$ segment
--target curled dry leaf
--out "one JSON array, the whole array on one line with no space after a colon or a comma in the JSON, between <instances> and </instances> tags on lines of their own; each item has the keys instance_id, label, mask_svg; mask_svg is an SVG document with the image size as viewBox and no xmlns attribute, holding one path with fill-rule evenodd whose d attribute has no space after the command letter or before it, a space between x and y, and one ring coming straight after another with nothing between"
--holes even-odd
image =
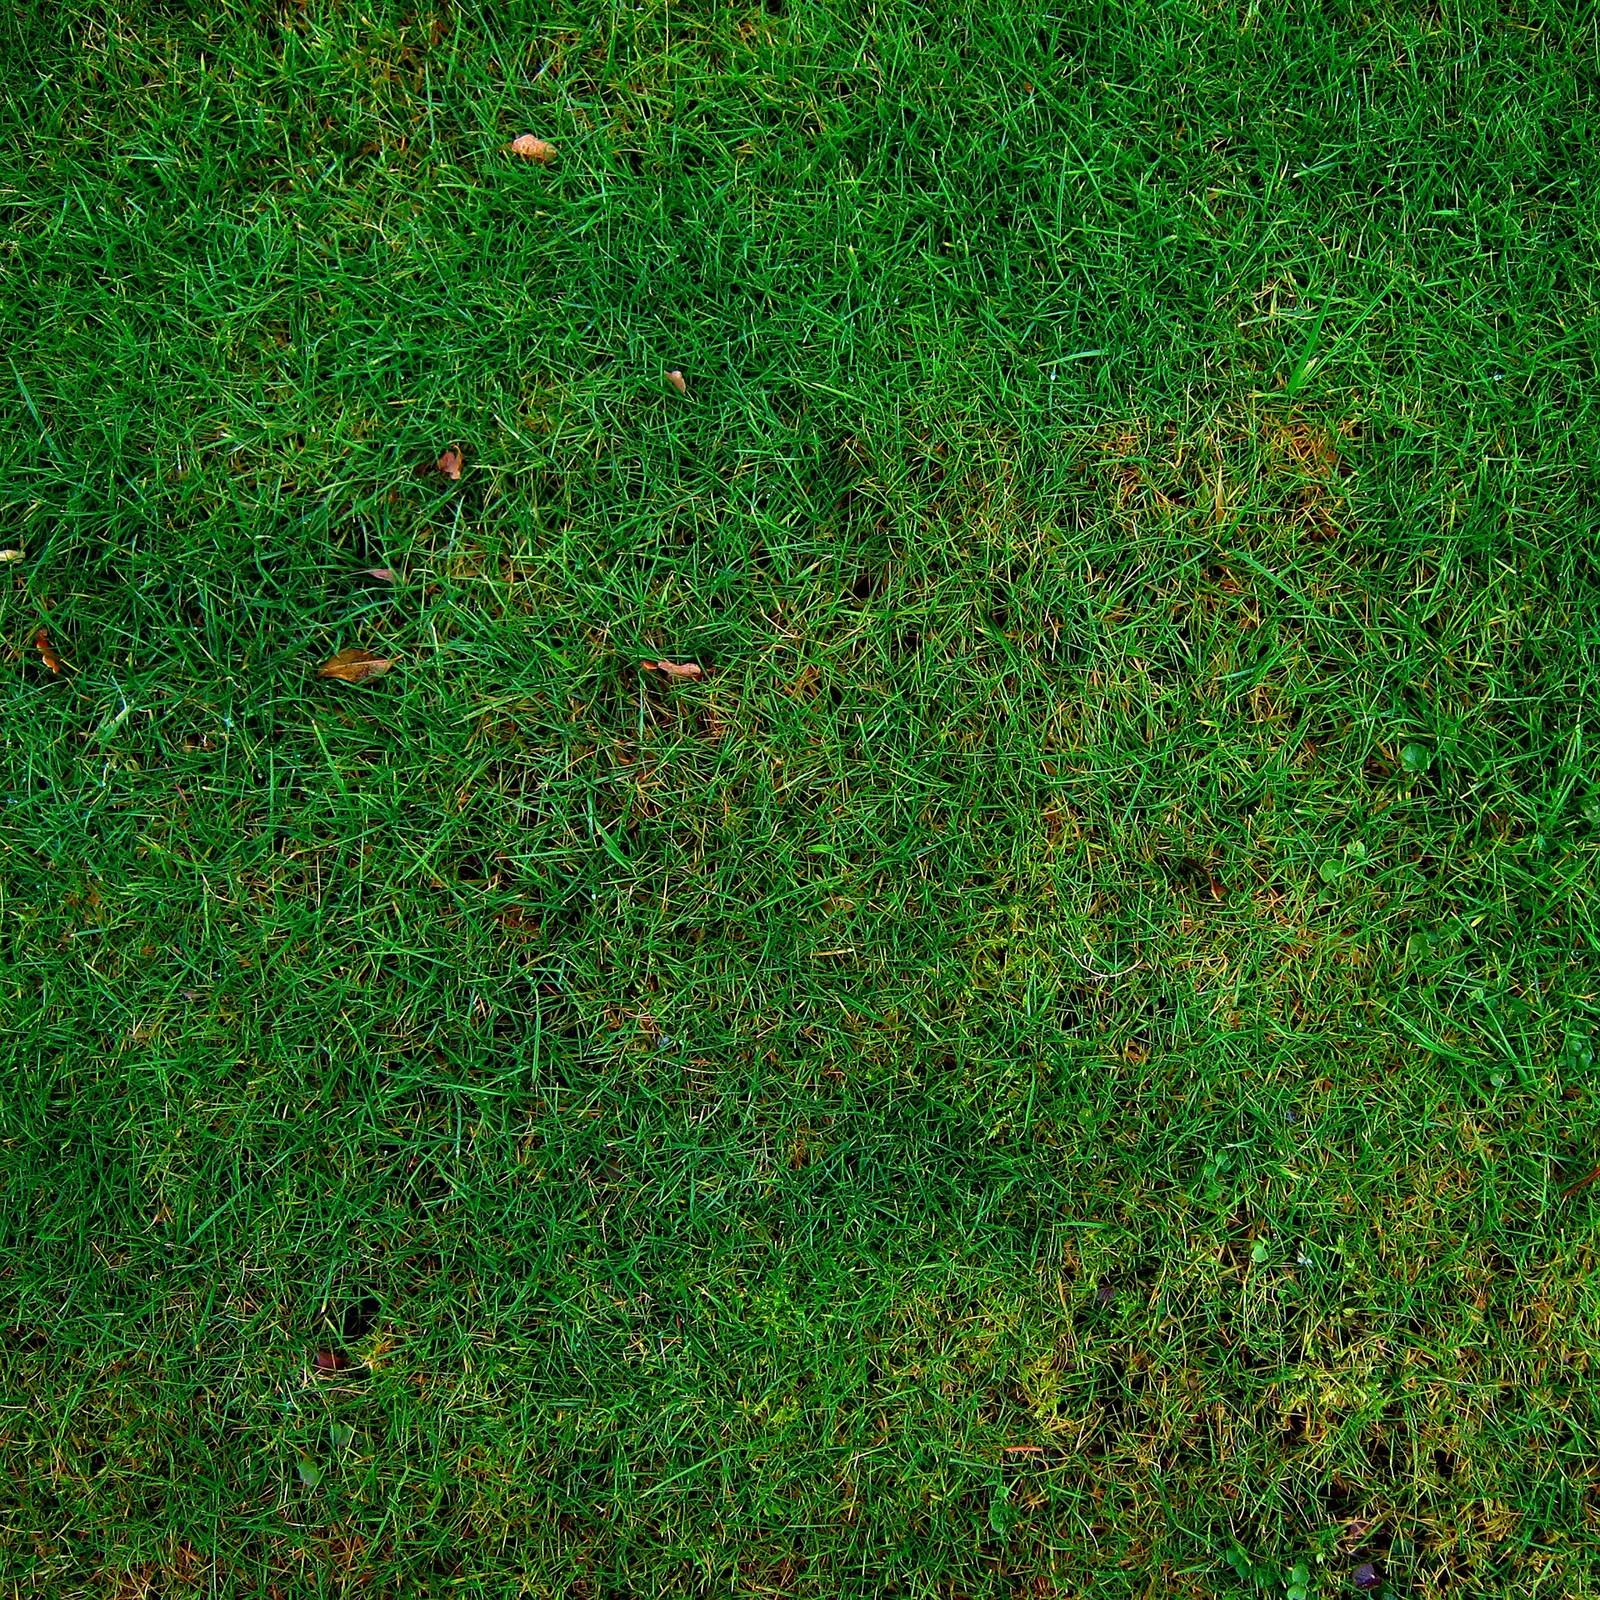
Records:
<instances>
[{"instance_id":1,"label":"curled dry leaf","mask_svg":"<svg viewBox=\"0 0 1600 1600\"><path fill-rule=\"evenodd\" d=\"M0 549L0 563L14 562L23 558L24 552L18 548Z\"/></svg>"},{"instance_id":2,"label":"curled dry leaf","mask_svg":"<svg viewBox=\"0 0 1600 1600\"><path fill-rule=\"evenodd\" d=\"M680 370L675 369L665 372L667 380L679 394L687 394L687 384L683 374Z\"/></svg>"},{"instance_id":3,"label":"curled dry leaf","mask_svg":"<svg viewBox=\"0 0 1600 1600\"><path fill-rule=\"evenodd\" d=\"M670 677L685 679L698 679L703 677L703 668L695 663L679 663L662 660L660 661L646 661L641 664L644 669L660 671Z\"/></svg>"},{"instance_id":4,"label":"curled dry leaf","mask_svg":"<svg viewBox=\"0 0 1600 1600\"><path fill-rule=\"evenodd\" d=\"M524 133L513 140L510 146L512 152L531 160L547 165L555 156L555 146L531 133Z\"/></svg>"},{"instance_id":5,"label":"curled dry leaf","mask_svg":"<svg viewBox=\"0 0 1600 1600\"><path fill-rule=\"evenodd\" d=\"M398 582L398 575L395 570L384 567L375 567L368 569L362 569L365 575L383 583L392 584Z\"/></svg>"},{"instance_id":6,"label":"curled dry leaf","mask_svg":"<svg viewBox=\"0 0 1600 1600\"><path fill-rule=\"evenodd\" d=\"M349 1370L353 1364L350 1358L342 1352L333 1350L319 1350L314 1353L313 1363L318 1375L329 1375Z\"/></svg>"},{"instance_id":7,"label":"curled dry leaf","mask_svg":"<svg viewBox=\"0 0 1600 1600\"><path fill-rule=\"evenodd\" d=\"M342 650L318 668L317 675L353 684L364 683L387 672L393 664L391 659L378 657L361 647L349 647Z\"/></svg>"},{"instance_id":8,"label":"curled dry leaf","mask_svg":"<svg viewBox=\"0 0 1600 1600\"><path fill-rule=\"evenodd\" d=\"M454 448L448 448L439 456L436 469L444 476L454 481L460 481L464 464L464 456L461 450Z\"/></svg>"},{"instance_id":9,"label":"curled dry leaf","mask_svg":"<svg viewBox=\"0 0 1600 1600\"><path fill-rule=\"evenodd\" d=\"M52 645L46 628L41 626L36 632L33 641L41 656L44 665L54 674L60 674L67 664Z\"/></svg>"}]
</instances>

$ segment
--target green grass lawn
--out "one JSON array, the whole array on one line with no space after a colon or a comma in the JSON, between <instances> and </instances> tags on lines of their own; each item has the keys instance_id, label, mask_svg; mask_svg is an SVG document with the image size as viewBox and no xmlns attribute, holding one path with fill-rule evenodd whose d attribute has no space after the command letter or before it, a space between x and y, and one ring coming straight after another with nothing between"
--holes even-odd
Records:
<instances>
[{"instance_id":1,"label":"green grass lawn","mask_svg":"<svg viewBox=\"0 0 1600 1600\"><path fill-rule=\"evenodd\" d=\"M1023 1597L1600 1595L1600 1184L1562 1193L1600 1161L1600 735L1599 42L1592 3L1479 0L494 3L475 0L6 0L0 26L0 1039L0 1597ZM316 674L351 647L392 663L359 686ZM548 164L506 150L525 131L555 145Z\"/></svg>"}]
</instances>

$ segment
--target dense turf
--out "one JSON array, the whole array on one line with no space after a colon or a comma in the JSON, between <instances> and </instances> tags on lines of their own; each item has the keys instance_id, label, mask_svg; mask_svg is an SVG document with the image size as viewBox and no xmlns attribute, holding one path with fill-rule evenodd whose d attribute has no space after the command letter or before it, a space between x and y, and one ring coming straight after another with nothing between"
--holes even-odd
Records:
<instances>
[{"instance_id":1,"label":"dense turf","mask_svg":"<svg viewBox=\"0 0 1600 1600\"><path fill-rule=\"evenodd\" d=\"M0 32L0 453L0 573L4 1090L0 1098L0 1572L6 1596L1331 1596L1372 1568L1397 1596L1600 1593L1600 1297L1592 1282L1600 1186L1559 1193L1600 1159L1596 490L1597 39L1591 7L1433 4L745 5L51 4L8 3ZM359 688L314 675L351 645L395 662ZM504 150L527 130L557 145L548 167Z\"/></svg>"}]
</instances>

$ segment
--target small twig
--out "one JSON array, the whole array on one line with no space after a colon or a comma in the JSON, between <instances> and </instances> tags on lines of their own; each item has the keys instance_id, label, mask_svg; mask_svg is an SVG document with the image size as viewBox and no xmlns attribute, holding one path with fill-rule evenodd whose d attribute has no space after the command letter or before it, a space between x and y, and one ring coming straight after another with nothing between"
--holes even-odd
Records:
<instances>
[{"instance_id":1,"label":"small twig","mask_svg":"<svg viewBox=\"0 0 1600 1600\"><path fill-rule=\"evenodd\" d=\"M1580 1189L1600 1179L1600 1165L1597 1165L1583 1177L1560 1191L1562 1197L1568 1196Z\"/></svg>"}]
</instances>

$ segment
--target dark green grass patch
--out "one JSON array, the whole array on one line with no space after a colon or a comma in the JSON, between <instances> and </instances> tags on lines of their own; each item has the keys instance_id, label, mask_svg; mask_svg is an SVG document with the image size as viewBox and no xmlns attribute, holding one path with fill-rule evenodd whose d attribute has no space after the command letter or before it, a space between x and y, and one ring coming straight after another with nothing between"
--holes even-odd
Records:
<instances>
[{"instance_id":1,"label":"dark green grass patch","mask_svg":"<svg viewBox=\"0 0 1600 1600\"><path fill-rule=\"evenodd\" d=\"M1585 10L1377 5L419 7L308 4L8 7L0 168L0 695L0 986L6 1018L0 1125L0 1576L17 1596L1334 1595L1368 1576L1397 1596L1593 1594L1600 1516L1594 1227L1598 1133L1595 403L1596 39ZM359 688L315 673L356 645L394 664ZM506 152L527 130L557 145L548 166Z\"/></svg>"}]
</instances>

